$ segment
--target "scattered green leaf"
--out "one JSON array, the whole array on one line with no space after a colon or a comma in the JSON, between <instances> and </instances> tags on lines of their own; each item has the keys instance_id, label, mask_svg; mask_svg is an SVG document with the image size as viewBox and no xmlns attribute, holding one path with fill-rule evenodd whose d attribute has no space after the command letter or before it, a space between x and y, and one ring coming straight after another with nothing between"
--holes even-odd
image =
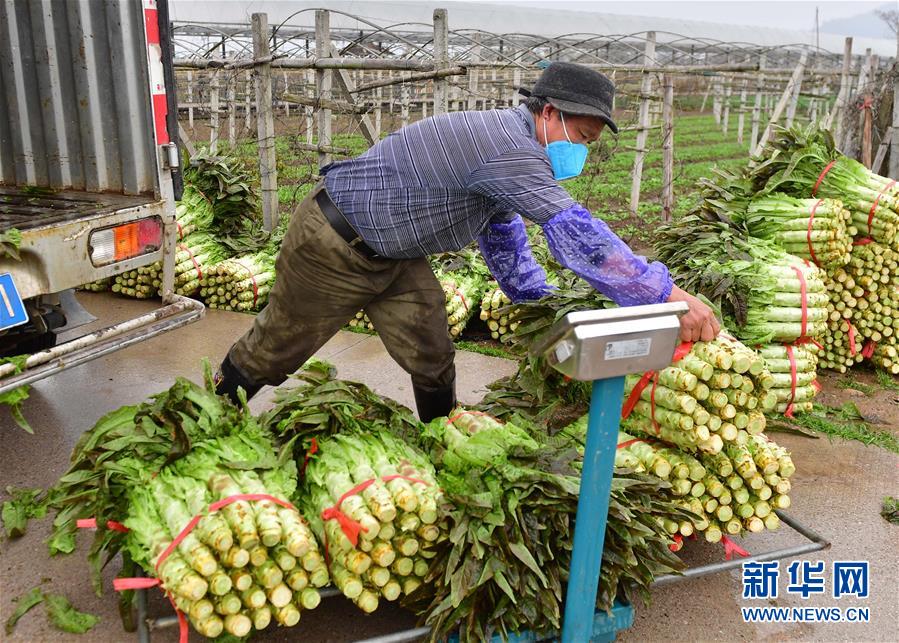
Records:
<instances>
[{"instance_id":1,"label":"scattered green leaf","mask_svg":"<svg viewBox=\"0 0 899 643\"><path fill-rule=\"evenodd\" d=\"M7 486L7 492L13 497L9 500L3 502L0 516L7 538L14 538L21 537L25 532L28 519L43 517L46 513L46 504L37 498L44 492L40 489L15 489Z\"/></svg>"},{"instance_id":2,"label":"scattered green leaf","mask_svg":"<svg viewBox=\"0 0 899 643\"><path fill-rule=\"evenodd\" d=\"M899 499L891 496L886 496L883 500L881 512L882 517L890 523L899 525Z\"/></svg>"},{"instance_id":3,"label":"scattered green leaf","mask_svg":"<svg viewBox=\"0 0 899 643\"><path fill-rule=\"evenodd\" d=\"M33 434L33 430L25 419L21 409L22 402L29 397L30 386L24 385L0 394L0 405L7 405L14 420L20 427L29 433ZM20 373L24 368L28 355L19 355L0 359L0 364L11 363L15 366L14 374Z\"/></svg>"},{"instance_id":4,"label":"scattered green leaf","mask_svg":"<svg viewBox=\"0 0 899 643\"><path fill-rule=\"evenodd\" d=\"M82 634L93 628L99 622L100 617L87 613L81 612L74 608L65 596L56 594L48 594L45 598L45 605L48 617L55 628L71 633Z\"/></svg>"},{"instance_id":5,"label":"scattered green leaf","mask_svg":"<svg viewBox=\"0 0 899 643\"><path fill-rule=\"evenodd\" d=\"M34 587L25 595L13 600L18 603L16 608L5 624L5 631L7 636L11 635L19 619L30 610L44 600L44 594L40 587Z\"/></svg>"}]
</instances>

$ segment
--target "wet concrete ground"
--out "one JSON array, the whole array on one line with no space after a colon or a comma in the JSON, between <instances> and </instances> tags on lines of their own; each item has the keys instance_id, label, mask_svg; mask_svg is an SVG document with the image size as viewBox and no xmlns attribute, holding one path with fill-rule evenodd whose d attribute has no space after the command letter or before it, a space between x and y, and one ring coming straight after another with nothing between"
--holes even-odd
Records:
<instances>
[{"instance_id":1,"label":"wet concrete ground","mask_svg":"<svg viewBox=\"0 0 899 643\"><path fill-rule=\"evenodd\" d=\"M834 542L829 550L803 558L826 561L828 577L834 560L870 560L871 594L868 599L829 599L830 578L825 596L803 600L787 593L787 563L781 563L780 596L769 605L821 607L869 607L871 623L748 625L742 622L740 607L767 606L770 602L742 599L739 570L655 589L651 607L637 606L635 626L619 638L625 641L740 641L744 640L899 641L899 527L886 523L878 514L883 495L899 495L899 457L887 451L853 442L818 440L778 433L774 438L792 450L797 467L789 514ZM0 486L49 486L65 471L70 451L80 434L104 414L123 405L136 403L169 386L178 374L200 381L203 356L217 363L234 340L252 324L251 316L209 310L205 320L36 383L24 410L36 433L33 437L19 430L5 414L0 417ZM66 635L50 628L40 606L21 619L13 635L0 640L23 641L128 641L136 638L122 631L110 582L118 569L115 560L104 572L106 592L101 599L92 592L85 556L91 535L83 534L74 555L49 559L44 542L49 532L49 521L33 522L24 538L0 544L0 620L6 620L15 608L13 600L41 582L48 590L66 594L78 608L101 616L101 623L86 636ZM368 617L342 598L327 598L318 609L304 614L300 626L291 630L274 629L257 640L353 641L412 627L416 618L388 603ZM377 337L341 332L318 353L336 365L341 378L360 380L379 392L411 406L412 394L408 376L390 360ZM470 403L481 399L486 384L514 370L511 362L461 351L457 357L460 400ZM106 325L152 308L153 303L125 300L108 295L84 294L82 301ZM740 543L753 554L801 543L802 537L786 528L749 537ZM723 548L697 541L688 543L682 553L691 566L723 560ZM151 592L150 611L155 617L170 614L172 610L158 592ZM264 389L250 404L258 412L270 405L272 389ZM176 629L154 632L153 641L177 641Z\"/></svg>"}]
</instances>

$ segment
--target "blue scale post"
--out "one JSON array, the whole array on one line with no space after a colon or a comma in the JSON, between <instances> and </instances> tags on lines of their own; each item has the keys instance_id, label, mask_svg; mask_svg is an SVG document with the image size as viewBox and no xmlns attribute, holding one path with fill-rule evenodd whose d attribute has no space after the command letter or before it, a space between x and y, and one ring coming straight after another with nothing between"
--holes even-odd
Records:
<instances>
[{"instance_id":1,"label":"blue scale post","mask_svg":"<svg viewBox=\"0 0 899 643\"><path fill-rule=\"evenodd\" d=\"M633 621L633 607L616 602L611 614L596 611L596 603L625 381L625 374L657 370L669 365L678 341L680 316L688 309L682 302L655 305L571 313L557 323L533 352L545 355L553 368L574 379L593 382L580 495L577 509L571 570L568 582L562 634L562 643L584 643L588 641L613 641L618 631L629 628Z\"/></svg>"}]
</instances>

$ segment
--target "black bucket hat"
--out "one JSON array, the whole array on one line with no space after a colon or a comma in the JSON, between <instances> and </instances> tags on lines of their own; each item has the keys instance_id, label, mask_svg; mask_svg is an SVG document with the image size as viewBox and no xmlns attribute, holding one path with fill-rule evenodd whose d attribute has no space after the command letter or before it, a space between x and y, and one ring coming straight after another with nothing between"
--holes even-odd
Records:
<instances>
[{"instance_id":1,"label":"black bucket hat","mask_svg":"<svg viewBox=\"0 0 899 643\"><path fill-rule=\"evenodd\" d=\"M607 124L613 133L618 133L618 128L611 116L615 87L613 82L603 74L582 65L564 62L554 62L547 67L530 91L519 89L523 95L545 98L552 106L567 114L591 116L597 117Z\"/></svg>"}]
</instances>

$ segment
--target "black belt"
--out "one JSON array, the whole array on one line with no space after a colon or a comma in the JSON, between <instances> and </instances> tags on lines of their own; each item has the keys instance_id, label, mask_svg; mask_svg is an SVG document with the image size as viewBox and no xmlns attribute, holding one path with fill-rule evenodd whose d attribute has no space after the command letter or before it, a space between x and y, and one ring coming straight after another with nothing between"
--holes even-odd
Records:
<instances>
[{"instance_id":1,"label":"black belt","mask_svg":"<svg viewBox=\"0 0 899 643\"><path fill-rule=\"evenodd\" d=\"M367 258L375 258L379 256L371 247L367 245L364 241L333 202L324 187L315 195L315 199L325 217L336 232L355 250Z\"/></svg>"}]
</instances>

